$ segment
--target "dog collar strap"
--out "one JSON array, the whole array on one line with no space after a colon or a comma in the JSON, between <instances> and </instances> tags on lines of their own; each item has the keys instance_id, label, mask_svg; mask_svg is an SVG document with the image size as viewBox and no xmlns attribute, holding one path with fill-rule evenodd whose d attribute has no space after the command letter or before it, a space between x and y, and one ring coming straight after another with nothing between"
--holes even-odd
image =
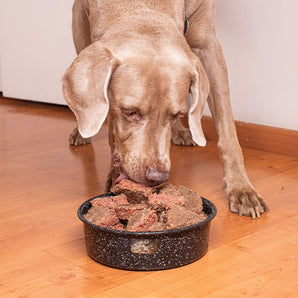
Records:
<instances>
[{"instance_id":1,"label":"dog collar strap","mask_svg":"<svg viewBox=\"0 0 298 298\"><path fill-rule=\"evenodd\" d=\"M184 35L186 33L189 27L189 23L185 12L185 7L183 8L184 14Z\"/></svg>"}]
</instances>

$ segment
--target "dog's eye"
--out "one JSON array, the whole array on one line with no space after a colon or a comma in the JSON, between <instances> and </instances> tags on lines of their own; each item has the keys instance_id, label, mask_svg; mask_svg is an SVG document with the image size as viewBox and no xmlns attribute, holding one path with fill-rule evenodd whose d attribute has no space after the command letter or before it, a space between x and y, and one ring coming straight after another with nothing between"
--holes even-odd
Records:
<instances>
[{"instance_id":1,"label":"dog's eye","mask_svg":"<svg viewBox=\"0 0 298 298\"><path fill-rule=\"evenodd\" d=\"M121 108L121 112L130 119L133 120L137 120L137 121L141 119L141 114L139 110L137 109L133 109Z\"/></svg>"},{"instance_id":2,"label":"dog's eye","mask_svg":"<svg viewBox=\"0 0 298 298\"><path fill-rule=\"evenodd\" d=\"M172 115L172 119L175 120L176 119L184 116L184 112L181 111Z\"/></svg>"}]
</instances>

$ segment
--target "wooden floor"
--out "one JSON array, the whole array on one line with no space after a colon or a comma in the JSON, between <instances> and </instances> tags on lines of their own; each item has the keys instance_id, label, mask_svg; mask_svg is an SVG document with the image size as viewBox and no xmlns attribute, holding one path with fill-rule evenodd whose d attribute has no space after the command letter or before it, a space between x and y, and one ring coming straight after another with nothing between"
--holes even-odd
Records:
<instances>
[{"instance_id":1,"label":"wooden floor","mask_svg":"<svg viewBox=\"0 0 298 298\"><path fill-rule=\"evenodd\" d=\"M229 213L222 181L222 168L214 142L209 142L206 148L173 146L171 150L172 166L171 181L176 184L183 184L197 191L216 204L218 211L216 218L212 221L209 250L203 258L192 264L176 269L153 272L132 272L110 268L95 262L86 255L82 224L75 213L80 204L87 199L104 191L105 179L108 172L110 160L106 125L95 138L93 144L78 148L69 147L67 139L70 132L75 125L75 119L67 108L0 98L0 226L0 297L253 297L298 297L298 158L294 157L248 149L244 149L247 170L252 182L270 206L271 212L256 220Z\"/></svg>"}]
</instances>

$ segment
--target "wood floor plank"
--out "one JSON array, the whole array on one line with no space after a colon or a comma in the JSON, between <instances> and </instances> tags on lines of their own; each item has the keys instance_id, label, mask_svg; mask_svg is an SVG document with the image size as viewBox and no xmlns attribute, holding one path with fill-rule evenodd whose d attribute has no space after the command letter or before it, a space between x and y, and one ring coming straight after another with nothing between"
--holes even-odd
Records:
<instances>
[{"instance_id":1,"label":"wood floor plank","mask_svg":"<svg viewBox=\"0 0 298 298\"><path fill-rule=\"evenodd\" d=\"M92 272L88 272L80 267L69 264L61 260L43 253L39 253L38 258L31 254L19 257L15 262L10 264L12 268L2 269L1 272L5 277L0 281L5 284L5 288L0 289L0 297L62 297L85 297L86 287L88 290L88 295L97 294L97 289L94 285L99 284L101 289L108 289L117 286L117 284L110 280L108 280L97 275L96 271ZM91 289L88 285L93 285ZM22 262L21 266L17 263Z\"/></svg>"}]
</instances>

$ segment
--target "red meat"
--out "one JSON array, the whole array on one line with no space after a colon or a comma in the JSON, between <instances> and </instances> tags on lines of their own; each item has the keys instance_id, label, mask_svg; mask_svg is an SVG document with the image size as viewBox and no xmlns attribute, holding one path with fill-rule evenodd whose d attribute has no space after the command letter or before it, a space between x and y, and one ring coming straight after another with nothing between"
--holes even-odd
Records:
<instances>
[{"instance_id":1,"label":"red meat","mask_svg":"<svg viewBox=\"0 0 298 298\"><path fill-rule=\"evenodd\" d=\"M160 194L174 195L183 196L185 200L185 209L190 210L199 214L203 209L202 199L201 198L197 193L190 189L184 186L179 186L177 187L171 184L168 184L162 187L159 191Z\"/></svg>"},{"instance_id":2,"label":"red meat","mask_svg":"<svg viewBox=\"0 0 298 298\"><path fill-rule=\"evenodd\" d=\"M153 210L149 209L145 209L143 210L139 210L135 211L128 221L127 228L128 231L146 231L150 230L151 227L158 222L158 218L156 212Z\"/></svg>"},{"instance_id":3,"label":"red meat","mask_svg":"<svg viewBox=\"0 0 298 298\"><path fill-rule=\"evenodd\" d=\"M128 204L124 205L116 206L115 211L119 219L123 220L127 220L131 217L134 212L138 210L142 210L147 208L147 205L145 204Z\"/></svg>"},{"instance_id":4,"label":"red meat","mask_svg":"<svg viewBox=\"0 0 298 298\"><path fill-rule=\"evenodd\" d=\"M123 179L111 189L112 192L116 194L120 194L121 193L126 195L129 202L130 203L135 203L133 204L145 202L149 199L148 198L152 193L152 189L149 187L147 187L132 181L131 180Z\"/></svg>"},{"instance_id":5,"label":"red meat","mask_svg":"<svg viewBox=\"0 0 298 298\"><path fill-rule=\"evenodd\" d=\"M152 194L149 198L147 202L155 208L157 208L160 206L166 209L173 205L185 205L185 200L183 196L174 195L164 194Z\"/></svg>"},{"instance_id":6,"label":"red meat","mask_svg":"<svg viewBox=\"0 0 298 298\"><path fill-rule=\"evenodd\" d=\"M115 211L114 210L109 208L110 207L94 206L96 207L91 207L88 211L88 213L84 215L85 219L94 224L97 225L104 227L111 228L115 225L119 223L119 220Z\"/></svg>"},{"instance_id":7,"label":"red meat","mask_svg":"<svg viewBox=\"0 0 298 298\"><path fill-rule=\"evenodd\" d=\"M128 204L128 202L127 197L123 194L121 194L117 196L101 197L97 198L91 201L92 206L101 206L105 207L114 208L120 205Z\"/></svg>"},{"instance_id":8,"label":"red meat","mask_svg":"<svg viewBox=\"0 0 298 298\"><path fill-rule=\"evenodd\" d=\"M167 229L175 229L187 226L193 225L200 222L206 218L202 219L202 216L201 216L196 213L189 210L186 210L184 207L175 205L177 206L173 206L168 210L167 215L167 220L166 225Z\"/></svg>"}]
</instances>

